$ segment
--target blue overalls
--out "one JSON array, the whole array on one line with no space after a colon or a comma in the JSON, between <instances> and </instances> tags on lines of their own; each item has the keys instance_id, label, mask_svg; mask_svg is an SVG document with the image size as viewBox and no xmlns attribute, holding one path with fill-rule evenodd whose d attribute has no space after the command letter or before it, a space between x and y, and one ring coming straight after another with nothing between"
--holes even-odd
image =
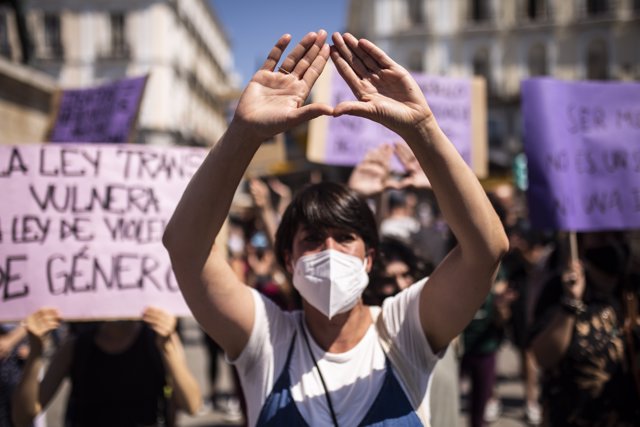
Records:
<instances>
[{"instance_id":1,"label":"blue overalls","mask_svg":"<svg viewBox=\"0 0 640 427\"><path fill-rule=\"evenodd\" d=\"M379 427L406 426L422 426L421 421L414 411L400 384L393 373L393 369L386 354L385 357L385 375L382 386L373 404L358 426L375 426ZM265 426L308 426L296 406L290 390L291 383L289 372L289 367L293 352L296 334L294 334L283 370L262 408L256 425L260 427Z\"/></svg>"}]
</instances>

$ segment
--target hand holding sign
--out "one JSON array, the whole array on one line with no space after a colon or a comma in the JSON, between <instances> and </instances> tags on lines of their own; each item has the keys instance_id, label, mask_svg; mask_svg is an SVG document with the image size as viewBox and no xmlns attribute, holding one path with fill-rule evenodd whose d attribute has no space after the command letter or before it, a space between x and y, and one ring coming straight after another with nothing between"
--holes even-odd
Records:
<instances>
[{"instance_id":1,"label":"hand holding sign","mask_svg":"<svg viewBox=\"0 0 640 427\"><path fill-rule=\"evenodd\" d=\"M574 259L576 260L571 260L561 277L564 294L573 299L582 300L586 285L584 269L580 260Z\"/></svg>"},{"instance_id":2,"label":"hand holding sign","mask_svg":"<svg viewBox=\"0 0 640 427\"><path fill-rule=\"evenodd\" d=\"M27 317L25 321L25 325L29 335L30 342L32 349L37 348L42 349L45 339L49 333L59 327L61 319L60 313L54 308L41 308Z\"/></svg>"},{"instance_id":3,"label":"hand holding sign","mask_svg":"<svg viewBox=\"0 0 640 427\"><path fill-rule=\"evenodd\" d=\"M150 326L154 331L157 334L159 342L163 342L170 338L171 334L176 330L177 321L176 317L166 311L156 307L147 307L142 314L142 320Z\"/></svg>"}]
</instances>

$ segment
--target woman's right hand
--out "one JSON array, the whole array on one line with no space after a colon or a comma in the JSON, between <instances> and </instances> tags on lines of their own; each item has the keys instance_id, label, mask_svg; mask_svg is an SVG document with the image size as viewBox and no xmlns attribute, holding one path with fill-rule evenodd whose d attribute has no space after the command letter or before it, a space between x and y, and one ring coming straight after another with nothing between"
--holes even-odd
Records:
<instances>
[{"instance_id":1,"label":"woman's right hand","mask_svg":"<svg viewBox=\"0 0 640 427\"><path fill-rule=\"evenodd\" d=\"M56 329L60 326L61 316L57 309L53 308L44 307L29 315L25 320L25 326L29 335L30 341L32 345L38 345L42 347L46 338L51 331Z\"/></svg>"},{"instance_id":2,"label":"woman's right hand","mask_svg":"<svg viewBox=\"0 0 640 427\"><path fill-rule=\"evenodd\" d=\"M329 57L329 47L326 43L327 32L321 29L318 33L312 32L307 34L285 59L279 69L275 69L291 38L288 34L282 36L271 51L267 59L261 68L253 77L241 95L232 124L239 124L261 141L266 140L297 125L322 115L330 115L334 112L332 106L315 103L304 105L315 82L322 72Z\"/></svg>"}]
</instances>

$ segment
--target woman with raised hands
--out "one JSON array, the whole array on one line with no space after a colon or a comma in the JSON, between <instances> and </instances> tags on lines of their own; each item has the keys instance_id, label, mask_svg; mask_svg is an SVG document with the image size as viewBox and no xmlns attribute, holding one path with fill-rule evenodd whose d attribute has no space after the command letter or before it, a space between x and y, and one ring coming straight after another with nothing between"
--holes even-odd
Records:
<instances>
[{"instance_id":1,"label":"woman with raised hands","mask_svg":"<svg viewBox=\"0 0 640 427\"><path fill-rule=\"evenodd\" d=\"M249 425L397 425L429 424L428 385L433 367L448 344L468 323L488 293L500 259L507 249L507 240L499 221L478 181L437 124L420 89L409 73L371 42L335 33L331 49L326 43L326 32L308 33L277 66L290 39L287 34L280 39L241 96L233 120L189 184L163 236L180 286L190 308L208 334L219 343L238 370L247 402ZM235 278L215 240L228 213L233 194L255 151L263 141L300 123L322 115L357 115L388 126L407 142L428 177L443 212L459 243L429 278L386 300L381 309L364 305L361 295L367 285L378 242L376 221L365 201L342 184L322 183L309 186L296 195L284 213L276 235L276 256L302 298L303 310L287 313ZM304 102L330 56L358 100L331 106Z\"/></svg>"}]
</instances>

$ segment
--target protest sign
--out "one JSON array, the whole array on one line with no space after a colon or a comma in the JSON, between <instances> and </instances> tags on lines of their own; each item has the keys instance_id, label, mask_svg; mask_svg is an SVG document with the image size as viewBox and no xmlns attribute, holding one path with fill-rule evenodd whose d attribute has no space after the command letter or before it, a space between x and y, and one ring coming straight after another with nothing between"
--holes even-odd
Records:
<instances>
[{"instance_id":1,"label":"protest sign","mask_svg":"<svg viewBox=\"0 0 640 427\"><path fill-rule=\"evenodd\" d=\"M574 231L593 231L636 228L640 227L640 84L617 82L569 82L546 78L535 78L522 82L522 105L525 149L529 174L528 203L532 224L538 228Z\"/></svg>"},{"instance_id":2,"label":"protest sign","mask_svg":"<svg viewBox=\"0 0 640 427\"><path fill-rule=\"evenodd\" d=\"M487 157L486 86L481 78L473 79L444 77L421 74L412 75L422 90L440 126L455 146L464 159L474 170L478 176L484 177L487 172ZM311 121L307 154L308 160L332 165L353 166L362 160L368 150L383 144L391 144L403 141L399 136L385 127L367 119L346 115L335 118L322 117ZM317 88L314 94L314 101L327 103L334 106L341 102L355 99L351 90L339 74L328 65L317 83ZM400 164L394 159L393 169L401 170Z\"/></svg>"},{"instance_id":3,"label":"protest sign","mask_svg":"<svg viewBox=\"0 0 640 427\"><path fill-rule=\"evenodd\" d=\"M21 319L42 306L58 307L66 318L124 318L139 316L146 305L156 305L178 315L189 314L173 274L168 255L161 242L163 231L187 183L206 155L206 149L117 144L26 144L22 145L0 145L0 187L3 193L0 208L0 321Z\"/></svg>"},{"instance_id":4,"label":"protest sign","mask_svg":"<svg viewBox=\"0 0 640 427\"><path fill-rule=\"evenodd\" d=\"M107 142L120 143L130 142L136 123L139 109L148 76L139 77L123 79L95 87L80 89L65 89L58 96L59 100L53 125L48 139L52 142L86 142L103 143Z\"/></svg>"}]
</instances>

